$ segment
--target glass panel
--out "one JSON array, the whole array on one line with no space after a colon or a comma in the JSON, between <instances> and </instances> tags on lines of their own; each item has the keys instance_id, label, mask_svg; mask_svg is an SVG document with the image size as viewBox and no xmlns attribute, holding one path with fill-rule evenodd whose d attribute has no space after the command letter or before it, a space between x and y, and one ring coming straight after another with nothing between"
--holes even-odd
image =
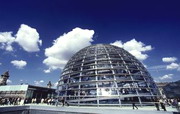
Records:
<instances>
[{"instance_id":1,"label":"glass panel","mask_svg":"<svg viewBox=\"0 0 180 114\"><path fill-rule=\"evenodd\" d=\"M92 100L94 101L80 101L80 103L81 103L84 104L82 103L89 104L97 104L97 100ZM88 100L88 99L87 98L87 100Z\"/></svg>"},{"instance_id":2,"label":"glass panel","mask_svg":"<svg viewBox=\"0 0 180 114\"><path fill-rule=\"evenodd\" d=\"M80 76L80 73L73 73L75 74L71 74L70 77ZM68 76L67 75L67 77L68 77Z\"/></svg>"},{"instance_id":3,"label":"glass panel","mask_svg":"<svg viewBox=\"0 0 180 114\"><path fill-rule=\"evenodd\" d=\"M110 56L109 54L110 58L119 58L121 57L117 54L110 54Z\"/></svg>"},{"instance_id":4,"label":"glass panel","mask_svg":"<svg viewBox=\"0 0 180 114\"><path fill-rule=\"evenodd\" d=\"M142 95L151 95L149 89L145 88L139 88L138 91L139 94Z\"/></svg>"},{"instance_id":5,"label":"glass panel","mask_svg":"<svg viewBox=\"0 0 180 114\"><path fill-rule=\"evenodd\" d=\"M102 76L98 76L98 80L114 80L114 76L112 75L104 75Z\"/></svg>"},{"instance_id":6,"label":"glass panel","mask_svg":"<svg viewBox=\"0 0 180 114\"><path fill-rule=\"evenodd\" d=\"M153 102L153 98L151 97L140 97L142 102Z\"/></svg>"},{"instance_id":7,"label":"glass panel","mask_svg":"<svg viewBox=\"0 0 180 114\"><path fill-rule=\"evenodd\" d=\"M116 63L112 64L113 68L119 68L123 69L124 68L125 70L125 66L122 64L114 64Z\"/></svg>"},{"instance_id":8,"label":"glass panel","mask_svg":"<svg viewBox=\"0 0 180 114\"><path fill-rule=\"evenodd\" d=\"M109 64L99 64L98 63L97 68L111 68L111 65Z\"/></svg>"},{"instance_id":9,"label":"glass panel","mask_svg":"<svg viewBox=\"0 0 180 114\"><path fill-rule=\"evenodd\" d=\"M115 83L113 82L99 82L98 85L98 87L116 87Z\"/></svg>"},{"instance_id":10,"label":"glass panel","mask_svg":"<svg viewBox=\"0 0 180 114\"><path fill-rule=\"evenodd\" d=\"M84 62L84 65L92 65L96 63L93 61L91 62Z\"/></svg>"},{"instance_id":11,"label":"glass panel","mask_svg":"<svg viewBox=\"0 0 180 114\"><path fill-rule=\"evenodd\" d=\"M81 88L96 88L96 83L88 83L90 84L85 84L81 85Z\"/></svg>"},{"instance_id":12,"label":"glass panel","mask_svg":"<svg viewBox=\"0 0 180 114\"><path fill-rule=\"evenodd\" d=\"M82 75L90 75L95 74L95 71L93 70L89 71L82 72Z\"/></svg>"},{"instance_id":13,"label":"glass panel","mask_svg":"<svg viewBox=\"0 0 180 114\"><path fill-rule=\"evenodd\" d=\"M100 74L112 74L112 70L106 69L107 70L103 69L105 70L98 70L97 73Z\"/></svg>"},{"instance_id":14,"label":"glass panel","mask_svg":"<svg viewBox=\"0 0 180 114\"><path fill-rule=\"evenodd\" d=\"M92 57L87 57L83 60L88 61L96 59L95 58L95 56L90 56Z\"/></svg>"},{"instance_id":15,"label":"glass panel","mask_svg":"<svg viewBox=\"0 0 180 114\"><path fill-rule=\"evenodd\" d=\"M123 69L114 69L115 74L127 74L128 73L127 70Z\"/></svg>"},{"instance_id":16,"label":"glass panel","mask_svg":"<svg viewBox=\"0 0 180 114\"><path fill-rule=\"evenodd\" d=\"M141 75L133 75L134 80L144 80L144 77Z\"/></svg>"},{"instance_id":17,"label":"glass panel","mask_svg":"<svg viewBox=\"0 0 180 114\"><path fill-rule=\"evenodd\" d=\"M108 58L107 54L100 54L102 55L97 55L97 59L107 59Z\"/></svg>"},{"instance_id":18,"label":"glass panel","mask_svg":"<svg viewBox=\"0 0 180 114\"><path fill-rule=\"evenodd\" d=\"M74 67L76 68L72 68L72 71L77 72L75 71L80 71L82 69L79 67Z\"/></svg>"},{"instance_id":19,"label":"glass panel","mask_svg":"<svg viewBox=\"0 0 180 114\"><path fill-rule=\"evenodd\" d=\"M83 70L94 69L96 67L93 65L89 66L83 66Z\"/></svg>"},{"instance_id":20,"label":"glass panel","mask_svg":"<svg viewBox=\"0 0 180 114\"><path fill-rule=\"evenodd\" d=\"M117 82L118 87L129 88L134 87L132 85L134 84L131 82Z\"/></svg>"},{"instance_id":21,"label":"glass panel","mask_svg":"<svg viewBox=\"0 0 180 114\"><path fill-rule=\"evenodd\" d=\"M97 92L98 90L98 95L101 96L105 96L118 95L117 90L116 88L98 88Z\"/></svg>"},{"instance_id":22,"label":"glass panel","mask_svg":"<svg viewBox=\"0 0 180 114\"><path fill-rule=\"evenodd\" d=\"M81 81L91 81L96 80L96 77L94 76L83 76L85 77L81 77Z\"/></svg>"},{"instance_id":23,"label":"glass panel","mask_svg":"<svg viewBox=\"0 0 180 114\"><path fill-rule=\"evenodd\" d=\"M136 91L136 89L134 88L121 88L120 90L119 88L119 93L120 95L133 94L137 94Z\"/></svg>"},{"instance_id":24,"label":"glass panel","mask_svg":"<svg viewBox=\"0 0 180 114\"><path fill-rule=\"evenodd\" d=\"M74 83L79 82L79 77L71 77L70 79L70 83Z\"/></svg>"},{"instance_id":25,"label":"glass panel","mask_svg":"<svg viewBox=\"0 0 180 114\"><path fill-rule=\"evenodd\" d=\"M117 99L108 99L104 100L99 100L99 104L119 104L119 100Z\"/></svg>"},{"instance_id":26,"label":"glass panel","mask_svg":"<svg viewBox=\"0 0 180 114\"><path fill-rule=\"evenodd\" d=\"M103 60L101 61L97 61L97 64L109 64L111 63L107 60Z\"/></svg>"},{"instance_id":27,"label":"glass panel","mask_svg":"<svg viewBox=\"0 0 180 114\"><path fill-rule=\"evenodd\" d=\"M107 52L103 49L98 49L97 52L98 54L102 53L106 53Z\"/></svg>"},{"instance_id":28,"label":"glass panel","mask_svg":"<svg viewBox=\"0 0 180 114\"><path fill-rule=\"evenodd\" d=\"M80 98L77 96L69 96L68 95L67 100L75 100ZM71 103L73 103L72 101ZM77 103L76 102L76 104L77 104Z\"/></svg>"},{"instance_id":29,"label":"glass panel","mask_svg":"<svg viewBox=\"0 0 180 114\"><path fill-rule=\"evenodd\" d=\"M79 89L79 85L73 85L68 87L69 91L71 89Z\"/></svg>"},{"instance_id":30,"label":"glass panel","mask_svg":"<svg viewBox=\"0 0 180 114\"><path fill-rule=\"evenodd\" d=\"M138 84L138 87L148 87L146 83L144 81L136 83Z\"/></svg>"},{"instance_id":31,"label":"glass panel","mask_svg":"<svg viewBox=\"0 0 180 114\"><path fill-rule=\"evenodd\" d=\"M131 69L137 69L139 68L135 65L128 65L128 68Z\"/></svg>"},{"instance_id":32,"label":"glass panel","mask_svg":"<svg viewBox=\"0 0 180 114\"><path fill-rule=\"evenodd\" d=\"M134 70L130 69L130 73L133 74L141 74L140 70Z\"/></svg>"},{"instance_id":33,"label":"glass panel","mask_svg":"<svg viewBox=\"0 0 180 114\"><path fill-rule=\"evenodd\" d=\"M81 90L80 93L81 96L94 95L98 94L96 93L96 89L90 89L88 90Z\"/></svg>"},{"instance_id":34,"label":"glass panel","mask_svg":"<svg viewBox=\"0 0 180 114\"><path fill-rule=\"evenodd\" d=\"M115 78L116 76L116 80L131 80L131 77L128 75L116 75Z\"/></svg>"}]
</instances>

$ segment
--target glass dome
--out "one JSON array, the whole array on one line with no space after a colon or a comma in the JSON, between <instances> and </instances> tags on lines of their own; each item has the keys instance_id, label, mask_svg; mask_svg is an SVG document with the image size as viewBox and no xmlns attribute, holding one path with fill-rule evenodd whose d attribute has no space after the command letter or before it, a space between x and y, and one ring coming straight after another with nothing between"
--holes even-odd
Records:
<instances>
[{"instance_id":1,"label":"glass dome","mask_svg":"<svg viewBox=\"0 0 180 114\"><path fill-rule=\"evenodd\" d=\"M58 87L57 89L59 97L64 97L69 104L74 105L94 105L98 106L105 105L113 105L111 106L119 105L117 106L126 105L131 105L132 101L139 105L154 105L153 100L157 95L158 91L156 86L152 78L144 66L133 56L128 52L121 48L112 45L100 44L92 45L82 49L73 56L68 62L62 72L60 79L58 83Z\"/></svg>"}]
</instances>

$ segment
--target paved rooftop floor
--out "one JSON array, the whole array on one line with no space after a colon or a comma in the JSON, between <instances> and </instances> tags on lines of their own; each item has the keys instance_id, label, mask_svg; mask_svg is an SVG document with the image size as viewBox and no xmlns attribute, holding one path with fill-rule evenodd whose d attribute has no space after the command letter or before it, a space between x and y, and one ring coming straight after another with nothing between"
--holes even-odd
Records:
<instances>
[{"instance_id":1,"label":"paved rooftop floor","mask_svg":"<svg viewBox=\"0 0 180 114\"><path fill-rule=\"evenodd\" d=\"M136 114L134 113L141 114L173 114L173 112L177 112L176 108L168 107L166 107L167 111L163 111L162 109L159 111L156 110L155 106L150 106L138 107L138 109L133 110L132 107L128 106L129 107L95 107L79 106L81 107L75 106L63 106L65 107L59 106L56 107L56 106L41 104L27 104L29 105L17 106L1 106L0 109L0 113L2 110L6 111L18 109L22 109L22 107L34 110L40 110L46 112L42 114L48 114L48 112L64 112L81 113L86 113L107 114Z\"/></svg>"}]
</instances>

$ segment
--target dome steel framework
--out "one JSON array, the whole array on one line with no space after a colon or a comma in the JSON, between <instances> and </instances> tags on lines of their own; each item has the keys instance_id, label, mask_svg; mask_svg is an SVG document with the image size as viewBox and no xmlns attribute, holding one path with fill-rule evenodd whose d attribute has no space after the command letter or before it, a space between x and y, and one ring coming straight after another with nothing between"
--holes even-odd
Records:
<instances>
[{"instance_id":1,"label":"dome steel framework","mask_svg":"<svg viewBox=\"0 0 180 114\"><path fill-rule=\"evenodd\" d=\"M64 97L69 104L74 105L95 105L99 106L104 105L117 105L119 106L124 105L128 105L132 104L132 101L139 105L153 105L153 99L157 98L158 92L157 87L154 82L152 78L144 66L133 56L129 53L123 49L112 45L102 44L98 44L96 45L92 45L82 49L73 56L68 62L63 70L59 81L57 90L60 97Z\"/></svg>"}]
</instances>

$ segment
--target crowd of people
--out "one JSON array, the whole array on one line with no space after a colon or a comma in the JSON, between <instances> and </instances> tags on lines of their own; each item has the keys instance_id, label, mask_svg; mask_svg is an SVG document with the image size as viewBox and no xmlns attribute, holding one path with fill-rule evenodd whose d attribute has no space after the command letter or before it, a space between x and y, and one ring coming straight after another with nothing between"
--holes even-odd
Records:
<instances>
[{"instance_id":1,"label":"crowd of people","mask_svg":"<svg viewBox=\"0 0 180 114\"><path fill-rule=\"evenodd\" d=\"M178 111L180 111L180 99L164 99L160 98L162 99L155 99L155 106L158 112L159 111L161 110L159 109L164 109L162 110L167 111L166 109L166 105L169 106L173 106L171 107L177 108Z\"/></svg>"},{"instance_id":2,"label":"crowd of people","mask_svg":"<svg viewBox=\"0 0 180 114\"><path fill-rule=\"evenodd\" d=\"M70 105L66 102L64 97L60 98L49 98L35 99L37 98L27 99L25 100L25 104L29 104L27 103L34 104L41 104L54 105L56 106L60 105L64 106L65 105L69 106Z\"/></svg>"},{"instance_id":3,"label":"crowd of people","mask_svg":"<svg viewBox=\"0 0 180 114\"><path fill-rule=\"evenodd\" d=\"M18 97L16 98L0 98L0 105L18 105L23 104L23 98Z\"/></svg>"},{"instance_id":4,"label":"crowd of people","mask_svg":"<svg viewBox=\"0 0 180 114\"><path fill-rule=\"evenodd\" d=\"M40 99L32 98L26 99L24 100L23 98L17 97L19 98L0 98L0 105L17 105L32 104L42 104L53 105L57 106L60 105L65 106L65 105L69 106L69 105L62 96L62 98L49 98L43 99L45 98Z\"/></svg>"}]
</instances>

